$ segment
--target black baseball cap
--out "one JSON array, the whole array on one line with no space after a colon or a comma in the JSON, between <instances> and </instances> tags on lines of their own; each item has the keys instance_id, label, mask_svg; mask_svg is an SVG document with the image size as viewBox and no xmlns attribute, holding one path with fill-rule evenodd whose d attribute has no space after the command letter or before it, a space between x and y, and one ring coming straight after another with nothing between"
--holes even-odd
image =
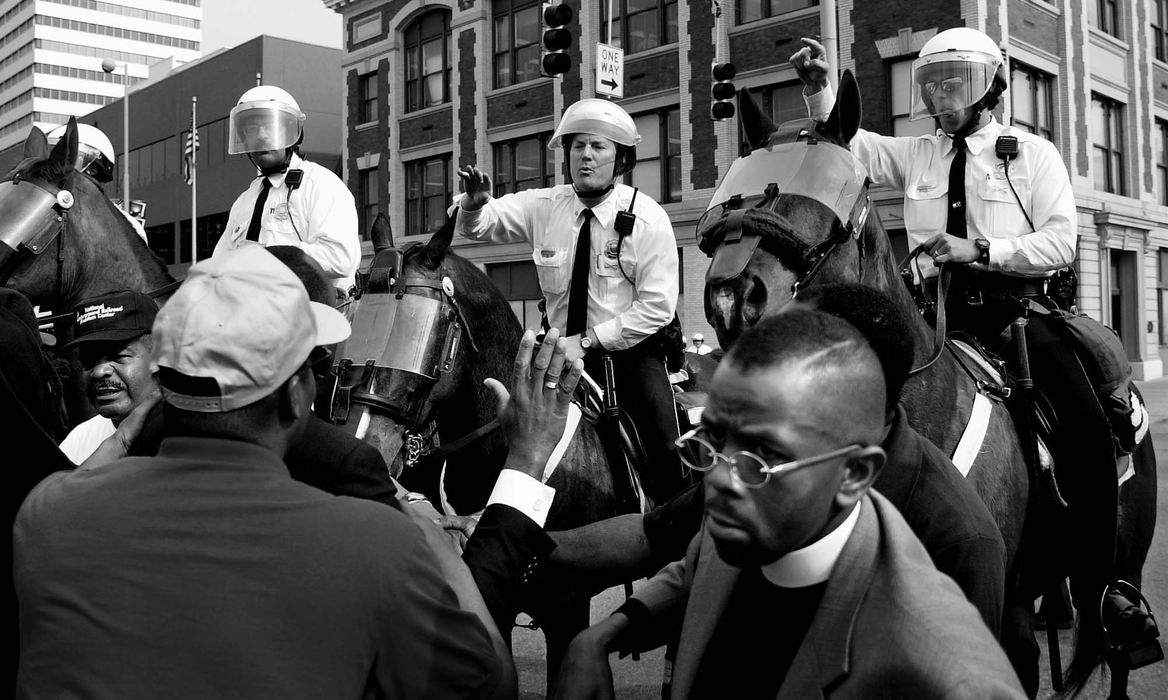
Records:
<instances>
[{"instance_id":1,"label":"black baseball cap","mask_svg":"<svg viewBox=\"0 0 1168 700\"><path fill-rule=\"evenodd\" d=\"M62 346L61 350L67 350L82 343L95 342L128 342L151 332L159 306L149 295L134 291L118 291L85 300L76 306L73 327L75 336L73 341Z\"/></svg>"}]
</instances>

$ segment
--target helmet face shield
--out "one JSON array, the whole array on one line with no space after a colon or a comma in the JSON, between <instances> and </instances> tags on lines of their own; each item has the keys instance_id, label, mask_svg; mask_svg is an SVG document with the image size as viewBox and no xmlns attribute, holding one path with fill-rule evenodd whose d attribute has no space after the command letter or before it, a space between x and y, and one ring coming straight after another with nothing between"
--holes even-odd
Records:
<instances>
[{"instance_id":1,"label":"helmet face shield","mask_svg":"<svg viewBox=\"0 0 1168 700\"><path fill-rule=\"evenodd\" d=\"M911 120L955 113L974 105L986 95L992 85L1000 60L978 52L945 52L916 59L913 64L913 80L910 86Z\"/></svg>"},{"instance_id":2,"label":"helmet face shield","mask_svg":"<svg viewBox=\"0 0 1168 700\"><path fill-rule=\"evenodd\" d=\"M266 100L258 102L245 102L239 104L231 110L229 120L230 141L227 152L232 155L287 149L296 144L301 135L301 123L305 116L297 110L274 101Z\"/></svg>"},{"instance_id":3,"label":"helmet face shield","mask_svg":"<svg viewBox=\"0 0 1168 700\"><path fill-rule=\"evenodd\" d=\"M76 171L88 174L98 182L107 183L113 181L113 169L112 164L100 150L86 144L79 144L78 153L75 165Z\"/></svg>"}]
</instances>

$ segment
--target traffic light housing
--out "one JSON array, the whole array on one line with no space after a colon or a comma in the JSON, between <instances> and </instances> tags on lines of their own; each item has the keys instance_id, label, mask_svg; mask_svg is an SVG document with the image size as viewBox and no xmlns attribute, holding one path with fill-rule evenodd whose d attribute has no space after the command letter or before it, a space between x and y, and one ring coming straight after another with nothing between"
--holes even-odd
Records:
<instances>
[{"instance_id":1,"label":"traffic light housing","mask_svg":"<svg viewBox=\"0 0 1168 700\"><path fill-rule=\"evenodd\" d=\"M732 81L736 74L736 70L731 62L719 63L715 62L712 66L711 74L712 78L710 114L711 118L718 121L732 118L735 114L735 107L733 100L736 94L736 89Z\"/></svg>"},{"instance_id":2,"label":"traffic light housing","mask_svg":"<svg viewBox=\"0 0 1168 700\"><path fill-rule=\"evenodd\" d=\"M573 12L571 7L565 3L546 0L543 4L542 18L544 29L542 40L541 75L555 77L563 74L571 70L571 57L565 52L572 45L572 33L565 27L573 20Z\"/></svg>"}]
</instances>

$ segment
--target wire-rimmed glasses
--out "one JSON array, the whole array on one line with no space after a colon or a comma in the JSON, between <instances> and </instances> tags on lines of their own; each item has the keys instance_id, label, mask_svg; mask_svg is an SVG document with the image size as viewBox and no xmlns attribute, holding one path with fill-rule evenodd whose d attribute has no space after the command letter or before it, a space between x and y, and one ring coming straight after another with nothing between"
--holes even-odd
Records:
<instances>
[{"instance_id":1,"label":"wire-rimmed glasses","mask_svg":"<svg viewBox=\"0 0 1168 700\"><path fill-rule=\"evenodd\" d=\"M831 451L797 460L772 465L751 451L739 451L729 455L722 454L711 443L699 436L701 429L696 428L679 437L675 442L681 460L686 467L701 472L707 472L713 469L721 459L730 466L731 474L745 487L755 489L763 487L769 480L772 475L782 475L806 467L824 463L863 449L863 445L853 444Z\"/></svg>"}]
</instances>

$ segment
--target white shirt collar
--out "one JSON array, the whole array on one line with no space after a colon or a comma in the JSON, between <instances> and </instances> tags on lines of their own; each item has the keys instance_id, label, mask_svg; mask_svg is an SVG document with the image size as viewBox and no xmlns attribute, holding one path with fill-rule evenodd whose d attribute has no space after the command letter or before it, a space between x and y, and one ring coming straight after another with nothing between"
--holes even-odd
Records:
<instances>
[{"instance_id":1,"label":"white shirt collar","mask_svg":"<svg viewBox=\"0 0 1168 700\"><path fill-rule=\"evenodd\" d=\"M268 176L267 177L273 188L278 188L283 184L287 174L287 169L286 171ZM293 153L289 161L288 170L300 168L303 159L298 154Z\"/></svg>"},{"instance_id":2,"label":"white shirt collar","mask_svg":"<svg viewBox=\"0 0 1168 700\"><path fill-rule=\"evenodd\" d=\"M851 513L836 528L816 541L800 549L791 552L771 563L761 567L762 574L771 583L777 586L787 588L797 588L811 586L828 580L842 551L857 523L862 504L858 501Z\"/></svg>"}]
</instances>

